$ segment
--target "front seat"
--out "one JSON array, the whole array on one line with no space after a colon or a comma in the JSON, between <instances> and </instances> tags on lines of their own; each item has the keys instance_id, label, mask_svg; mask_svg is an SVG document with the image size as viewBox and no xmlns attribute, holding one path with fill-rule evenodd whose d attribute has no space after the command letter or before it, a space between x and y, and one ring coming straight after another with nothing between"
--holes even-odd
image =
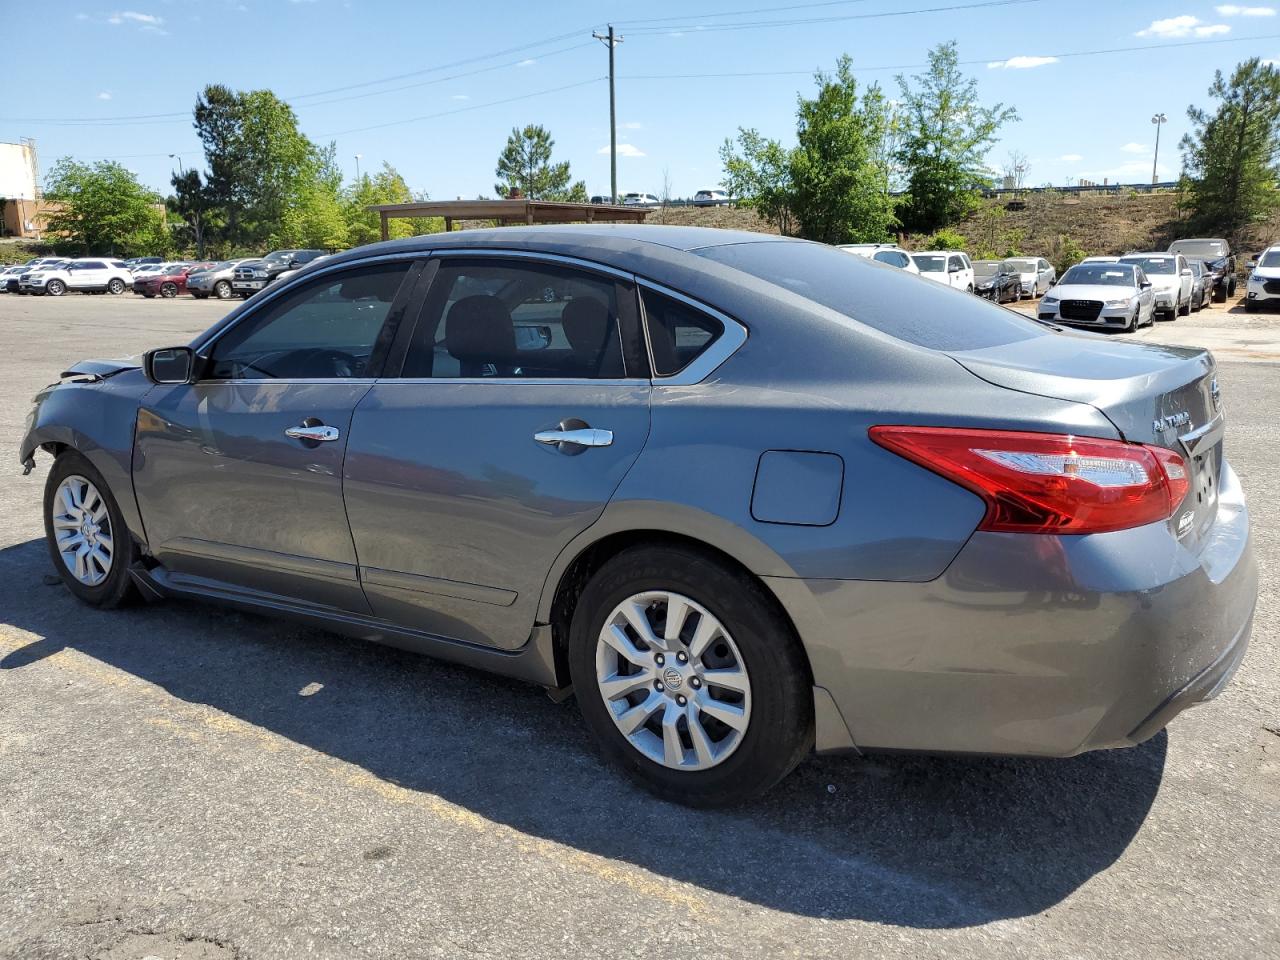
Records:
<instances>
[{"instance_id":1,"label":"front seat","mask_svg":"<svg viewBox=\"0 0 1280 960\"><path fill-rule=\"evenodd\" d=\"M516 355L515 336L511 315L501 300L493 295L474 295L462 299L453 305L446 318L445 346L449 354L459 361L459 375L464 378L490 376L511 376ZM492 374L485 368L492 367Z\"/></svg>"}]
</instances>

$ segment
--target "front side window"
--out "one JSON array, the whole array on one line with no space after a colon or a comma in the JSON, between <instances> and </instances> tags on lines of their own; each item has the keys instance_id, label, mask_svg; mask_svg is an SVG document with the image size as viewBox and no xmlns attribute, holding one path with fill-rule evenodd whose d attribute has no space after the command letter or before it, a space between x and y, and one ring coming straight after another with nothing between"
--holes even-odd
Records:
<instances>
[{"instance_id":1,"label":"front side window","mask_svg":"<svg viewBox=\"0 0 1280 960\"><path fill-rule=\"evenodd\" d=\"M642 299L653 358L654 372L657 377L671 376L683 370L707 349L723 332L723 325L716 319L681 301L646 288L642 290Z\"/></svg>"},{"instance_id":2,"label":"front side window","mask_svg":"<svg viewBox=\"0 0 1280 960\"><path fill-rule=\"evenodd\" d=\"M459 379L488 378L569 379L616 379L626 377L615 281L597 275L553 265L485 260L444 262L435 276L413 335L401 376L408 378Z\"/></svg>"},{"instance_id":3,"label":"front side window","mask_svg":"<svg viewBox=\"0 0 1280 960\"><path fill-rule=\"evenodd\" d=\"M957 256L951 256L949 262L949 270L952 272L961 272L964 268L963 261Z\"/></svg>"},{"instance_id":4,"label":"front side window","mask_svg":"<svg viewBox=\"0 0 1280 960\"><path fill-rule=\"evenodd\" d=\"M370 361L393 302L411 265L407 261L358 268L329 275L303 285L273 301L233 327L215 343L209 378L223 380L359 378L372 375Z\"/></svg>"}]
</instances>

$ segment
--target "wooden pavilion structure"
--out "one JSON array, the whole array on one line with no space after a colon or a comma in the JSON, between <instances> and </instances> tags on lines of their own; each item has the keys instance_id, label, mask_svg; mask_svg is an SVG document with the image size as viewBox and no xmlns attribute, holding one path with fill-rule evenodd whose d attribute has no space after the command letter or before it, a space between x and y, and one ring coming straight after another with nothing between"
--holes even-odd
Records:
<instances>
[{"instance_id":1,"label":"wooden pavilion structure","mask_svg":"<svg viewBox=\"0 0 1280 960\"><path fill-rule=\"evenodd\" d=\"M517 199L437 201L376 205L366 208L378 212L381 222L381 235L383 240L389 239L389 224L392 219L444 218L445 231L451 231L456 220L497 220L501 225L528 224L629 222L642 223L650 211L647 207L531 200L524 198Z\"/></svg>"}]
</instances>

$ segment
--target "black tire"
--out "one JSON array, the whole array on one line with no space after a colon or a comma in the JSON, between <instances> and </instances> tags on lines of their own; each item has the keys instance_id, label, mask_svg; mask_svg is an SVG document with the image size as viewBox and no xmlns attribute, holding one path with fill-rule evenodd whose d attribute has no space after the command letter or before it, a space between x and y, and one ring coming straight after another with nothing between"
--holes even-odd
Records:
<instances>
[{"instance_id":1,"label":"black tire","mask_svg":"<svg viewBox=\"0 0 1280 960\"><path fill-rule=\"evenodd\" d=\"M1123 332L1128 333L1132 333L1136 332L1138 328L1141 309L1139 304L1135 309L1133 314L1124 328Z\"/></svg>"},{"instance_id":2,"label":"black tire","mask_svg":"<svg viewBox=\"0 0 1280 960\"><path fill-rule=\"evenodd\" d=\"M123 294L125 291L125 284L119 277L110 279L110 281L107 288L109 293L117 296Z\"/></svg>"},{"instance_id":3,"label":"black tire","mask_svg":"<svg viewBox=\"0 0 1280 960\"><path fill-rule=\"evenodd\" d=\"M764 792L789 774L812 748L814 733L811 681L799 643L776 603L757 580L692 547L638 546L614 556L590 579L576 606L569 634L569 668L579 706L587 726L604 756L645 788L664 799L693 806L710 807L740 802ZM595 659L599 635L610 612L629 596L649 590L670 590L694 600L719 619L737 645L749 677L760 678L752 686L751 718L740 744L726 759L703 771L678 771L654 762L633 747L616 726L597 687Z\"/></svg>"},{"instance_id":4,"label":"black tire","mask_svg":"<svg viewBox=\"0 0 1280 960\"><path fill-rule=\"evenodd\" d=\"M68 589L80 600L90 605L105 608L114 608L128 601L136 593L128 570L135 558L135 548L117 501L100 474L87 459L77 452L68 450L57 457L46 480L43 504L47 548L54 567ZM84 477L96 487L106 505L114 548L110 572L101 584L90 586L78 581L63 561L57 549L52 516L53 500L62 481L73 475Z\"/></svg>"},{"instance_id":5,"label":"black tire","mask_svg":"<svg viewBox=\"0 0 1280 960\"><path fill-rule=\"evenodd\" d=\"M214 287L214 292L218 299L224 300L233 298L233 291L230 282L226 280L219 280Z\"/></svg>"},{"instance_id":6,"label":"black tire","mask_svg":"<svg viewBox=\"0 0 1280 960\"><path fill-rule=\"evenodd\" d=\"M61 280L55 279L51 279L46 285L45 291L48 295L58 297L66 293L66 286Z\"/></svg>"},{"instance_id":7,"label":"black tire","mask_svg":"<svg viewBox=\"0 0 1280 960\"><path fill-rule=\"evenodd\" d=\"M1191 313L1191 302L1189 296L1187 300L1178 310L1178 315L1183 316L1189 316Z\"/></svg>"},{"instance_id":8,"label":"black tire","mask_svg":"<svg viewBox=\"0 0 1280 960\"><path fill-rule=\"evenodd\" d=\"M175 282L166 282L161 285L160 294L163 298L169 299L177 296L179 291Z\"/></svg>"}]
</instances>

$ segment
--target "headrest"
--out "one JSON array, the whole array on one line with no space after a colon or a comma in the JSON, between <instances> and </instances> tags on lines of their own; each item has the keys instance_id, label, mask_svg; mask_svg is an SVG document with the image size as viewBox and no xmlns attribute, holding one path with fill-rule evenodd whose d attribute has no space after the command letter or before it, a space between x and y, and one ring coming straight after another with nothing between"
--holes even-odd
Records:
<instances>
[{"instance_id":1,"label":"headrest","mask_svg":"<svg viewBox=\"0 0 1280 960\"><path fill-rule=\"evenodd\" d=\"M570 301L562 310L561 321L564 334L575 354L593 359L599 356L609 332L610 314L608 307L602 302L593 298L584 298Z\"/></svg>"},{"instance_id":2,"label":"headrest","mask_svg":"<svg viewBox=\"0 0 1280 960\"><path fill-rule=\"evenodd\" d=\"M516 353L514 329L510 314L501 300L493 295L473 295L457 301L446 316L446 348L451 356L463 362L492 363L503 363L511 361Z\"/></svg>"}]
</instances>

